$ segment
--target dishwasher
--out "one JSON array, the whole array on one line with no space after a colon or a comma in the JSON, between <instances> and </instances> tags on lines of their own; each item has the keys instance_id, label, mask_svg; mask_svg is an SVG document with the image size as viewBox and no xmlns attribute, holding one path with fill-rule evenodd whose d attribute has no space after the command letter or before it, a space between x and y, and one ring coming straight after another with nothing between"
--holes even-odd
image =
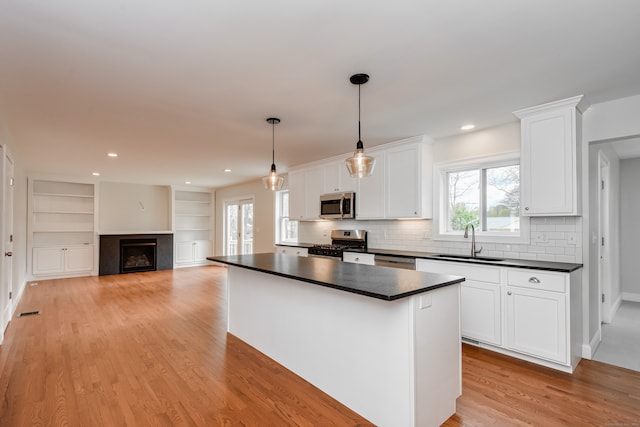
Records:
<instances>
[{"instance_id":1,"label":"dishwasher","mask_svg":"<svg viewBox=\"0 0 640 427\"><path fill-rule=\"evenodd\" d=\"M374 261L376 266L381 266L398 268L414 270L416 269L416 263L415 258L409 257L404 257L388 255L381 255L375 254Z\"/></svg>"}]
</instances>

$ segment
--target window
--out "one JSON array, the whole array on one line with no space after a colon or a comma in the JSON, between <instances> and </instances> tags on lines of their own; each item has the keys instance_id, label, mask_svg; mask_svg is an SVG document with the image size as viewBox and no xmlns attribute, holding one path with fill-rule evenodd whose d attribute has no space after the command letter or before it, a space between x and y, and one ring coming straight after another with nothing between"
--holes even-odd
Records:
<instances>
[{"instance_id":1,"label":"window","mask_svg":"<svg viewBox=\"0 0 640 427\"><path fill-rule=\"evenodd\" d=\"M462 235L467 224L471 224L475 227L477 236L485 236L485 241L506 242L510 240L521 242L528 239L528 221L520 216L520 167L518 158L511 155L436 166L440 179L440 195L438 199L440 203L436 220L437 227L434 231L435 239L453 240Z\"/></svg>"},{"instance_id":2,"label":"window","mask_svg":"<svg viewBox=\"0 0 640 427\"><path fill-rule=\"evenodd\" d=\"M276 243L295 243L298 239L298 221L289 220L289 191L279 191L276 195Z\"/></svg>"}]
</instances>

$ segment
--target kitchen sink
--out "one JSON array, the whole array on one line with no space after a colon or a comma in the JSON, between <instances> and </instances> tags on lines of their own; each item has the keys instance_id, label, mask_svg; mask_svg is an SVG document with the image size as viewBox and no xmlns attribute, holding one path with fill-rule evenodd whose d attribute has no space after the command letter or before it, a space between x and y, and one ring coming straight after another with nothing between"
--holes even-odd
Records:
<instances>
[{"instance_id":1,"label":"kitchen sink","mask_svg":"<svg viewBox=\"0 0 640 427\"><path fill-rule=\"evenodd\" d=\"M438 254L434 256L439 258L456 259L472 260L483 261L488 261L497 262L504 261L504 259L491 257L485 257L477 256L473 257L468 255L458 255L442 254Z\"/></svg>"}]
</instances>

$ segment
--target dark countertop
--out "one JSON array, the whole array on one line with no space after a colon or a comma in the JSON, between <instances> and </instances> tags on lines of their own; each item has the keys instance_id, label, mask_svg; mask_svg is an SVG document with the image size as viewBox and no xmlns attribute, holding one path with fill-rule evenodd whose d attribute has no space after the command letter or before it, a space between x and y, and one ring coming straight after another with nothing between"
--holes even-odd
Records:
<instances>
[{"instance_id":1,"label":"dark countertop","mask_svg":"<svg viewBox=\"0 0 640 427\"><path fill-rule=\"evenodd\" d=\"M350 263L343 263L339 259L311 258L269 253L258 254L216 257L207 257L208 260L319 285L384 300L391 301L450 285L463 282L464 278L459 276L427 273L410 270Z\"/></svg>"},{"instance_id":2,"label":"dark countertop","mask_svg":"<svg viewBox=\"0 0 640 427\"><path fill-rule=\"evenodd\" d=\"M565 263L545 261L528 260L508 258L488 257L483 257L478 254L479 259L449 258L445 255L432 253L395 250L368 248L365 253L391 255L404 257L428 259L433 260L488 265L494 265L504 267L510 267L561 272L569 273L578 269L582 268L582 264Z\"/></svg>"},{"instance_id":3,"label":"dark countertop","mask_svg":"<svg viewBox=\"0 0 640 427\"><path fill-rule=\"evenodd\" d=\"M310 248L314 246L315 246L315 244L309 243L278 243L274 245L276 246L295 247L306 248Z\"/></svg>"}]
</instances>

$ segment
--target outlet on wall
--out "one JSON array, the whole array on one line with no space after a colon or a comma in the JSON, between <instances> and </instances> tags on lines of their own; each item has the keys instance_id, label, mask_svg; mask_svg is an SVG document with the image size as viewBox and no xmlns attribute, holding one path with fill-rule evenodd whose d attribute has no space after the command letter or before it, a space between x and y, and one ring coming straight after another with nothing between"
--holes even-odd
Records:
<instances>
[{"instance_id":1,"label":"outlet on wall","mask_svg":"<svg viewBox=\"0 0 640 427\"><path fill-rule=\"evenodd\" d=\"M535 241L539 243L543 243L548 241L546 234L541 232L537 232L535 236Z\"/></svg>"}]
</instances>

